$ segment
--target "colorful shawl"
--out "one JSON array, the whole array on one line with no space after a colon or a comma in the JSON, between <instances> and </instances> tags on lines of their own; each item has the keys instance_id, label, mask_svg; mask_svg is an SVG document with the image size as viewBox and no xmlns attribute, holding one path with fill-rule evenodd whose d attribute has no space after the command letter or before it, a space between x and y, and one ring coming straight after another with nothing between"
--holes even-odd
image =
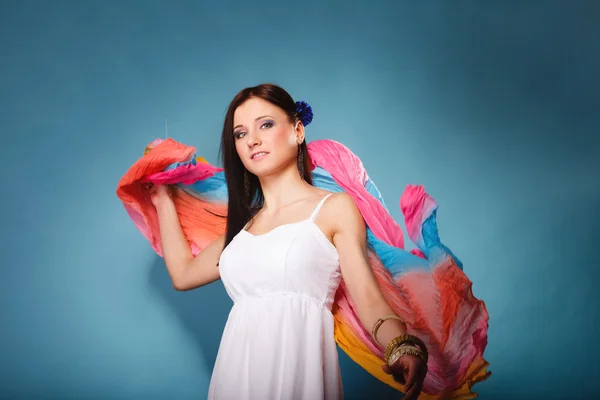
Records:
<instances>
[{"instance_id":1,"label":"colorful shawl","mask_svg":"<svg viewBox=\"0 0 600 400\"><path fill-rule=\"evenodd\" d=\"M402 230L389 213L381 195L363 167L361 160L342 144L327 139L310 142L308 149L312 162L313 185L332 192L345 191L353 197L366 223L370 263L387 300L397 314L407 322L408 333L418 336L426 343L429 353L428 372L420 399L469 399L477 397L471 390L472 385L490 376L483 355L487 342L488 315L484 302L474 297L470 281L463 271L461 262L440 242L436 222L437 203L420 186L408 185L400 200L408 235L418 248L409 252L405 250ZM196 156L196 149L170 139L157 139L147 146L143 156L129 169L118 183L117 194L134 223L158 254L162 256L157 214L142 184L149 182L174 185L174 200L183 231L195 255L225 232L225 219L217 216L227 214L227 189L223 170L211 165L205 159ZM334 301L335 339L341 349L366 370L381 381L401 391L404 387L382 371L383 354L372 340L369 330L361 325L353 302L342 280Z\"/></svg>"}]
</instances>

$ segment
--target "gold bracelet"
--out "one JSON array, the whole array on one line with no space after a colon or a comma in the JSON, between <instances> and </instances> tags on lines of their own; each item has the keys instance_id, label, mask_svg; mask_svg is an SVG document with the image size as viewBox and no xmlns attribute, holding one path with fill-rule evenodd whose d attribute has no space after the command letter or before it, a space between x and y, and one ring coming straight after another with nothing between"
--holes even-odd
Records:
<instances>
[{"instance_id":1,"label":"gold bracelet","mask_svg":"<svg viewBox=\"0 0 600 400\"><path fill-rule=\"evenodd\" d=\"M408 354L407 352L418 354L420 351L417 347L410 345L406 344L401 346L400 346L391 353L385 360L386 364L390 365L390 366L394 364L401 356Z\"/></svg>"},{"instance_id":2,"label":"gold bracelet","mask_svg":"<svg viewBox=\"0 0 600 400\"><path fill-rule=\"evenodd\" d=\"M395 315L391 315L378 319L374 325L372 331L372 337L375 343L380 347L382 347L376 336L379 329L384 322L391 319L395 319L398 320L404 325L405 329L407 328L406 323L404 320L399 317Z\"/></svg>"},{"instance_id":3,"label":"gold bracelet","mask_svg":"<svg viewBox=\"0 0 600 400\"><path fill-rule=\"evenodd\" d=\"M389 342L384 352L384 357L386 358L395 350L401 346L407 343L410 344L414 344L411 340L411 336L407 334L405 334L396 337Z\"/></svg>"},{"instance_id":4,"label":"gold bracelet","mask_svg":"<svg viewBox=\"0 0 600 400\"><path fill-rule=\"evenodd\" d=\"M417 357L427 365L427 358L425 354L418 348L414 346L408 345L402 345L396 350L385 360L387 365L391 366L401 357L407 355L412 355Z\"/></svg>"},{"instance_id":5,"label":"gold bracelet","mask_svg":"<svg viewBox=\"0 0 600 400\"><path fill-rule=\"evenodd\" d=\"M424 361L426 362L428 358L428 354L427 349L423 341L417 337L409 334L404 334L406 335L401 335L393 339L387 346L384 353L384 359L387 360L394 351L398 350L401 346L411 345L418 348L422 352Z\"/></svg>"}]
</instances>

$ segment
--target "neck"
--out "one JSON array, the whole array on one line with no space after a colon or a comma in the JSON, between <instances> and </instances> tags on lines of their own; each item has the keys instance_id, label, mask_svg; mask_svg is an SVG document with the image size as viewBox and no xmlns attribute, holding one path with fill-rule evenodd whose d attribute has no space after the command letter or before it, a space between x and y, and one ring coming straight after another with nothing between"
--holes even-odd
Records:
<instances>
[{"instance_id":1,"label":"neck","mask_svg":"<svg viewBox=\"0 0 600 400\"><path fill-rule=\"evenodd\" d=\"M310 186L308 183L301 178L295 164L275 174L259 178L264 198L264 203L263 212L273 212L281 207L305 197Z\"/></svg>"}]
</instances>

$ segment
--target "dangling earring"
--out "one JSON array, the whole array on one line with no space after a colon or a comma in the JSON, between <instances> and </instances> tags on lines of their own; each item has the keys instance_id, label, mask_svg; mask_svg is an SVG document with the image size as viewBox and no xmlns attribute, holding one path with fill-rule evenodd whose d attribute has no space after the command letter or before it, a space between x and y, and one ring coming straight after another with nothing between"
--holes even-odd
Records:
<instances>
[{"instance_id":1,"label":"dangling earring","mask_svg":"<svg viewBox=\"0 0 600 400\"><path fill-rule=\"evenodd\" d=\"M248 175L247 170L244 170L244 188L246 197L250 197L250 184Z\"/></svg>"},{"instance_id":2,"label":"dangling earring","mask_svg":"<svg viewBox=\"0 0 600 400\"><path fill-rule=\"evenodd\" d=\"M298 164L298 167L301 179L305 180L304 179L304 162L303 153L301 147L302 146L298 146L298 156L297 160Z\"/></svg>"}]
</instances>

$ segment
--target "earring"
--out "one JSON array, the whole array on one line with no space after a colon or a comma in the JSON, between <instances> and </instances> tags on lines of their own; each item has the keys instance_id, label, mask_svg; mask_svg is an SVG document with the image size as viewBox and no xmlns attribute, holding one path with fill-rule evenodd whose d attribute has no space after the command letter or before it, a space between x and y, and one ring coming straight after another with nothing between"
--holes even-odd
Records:
<instances>
[{"instance_id":1,"label":"earring","mask_svg":"<svg viewBox=\"0 0 600 400\"><path fill-rule=\"evenodd\" d=\"M298 168L300 175L301 179L304 179L304 159L302 150L300 146L298 148L298 156L297 160L298 164Z\"/></svg>"},{"instance_id":2,"label":"earring","mask_svg":"<svg viewBox=\"0 0 600 400\"><path fill-rule=\"evenodd\" d=\"M244 189L246 197L250 197L250 184L248 175L247 170L244 170Z\"/></svg>"}]
</instances>

